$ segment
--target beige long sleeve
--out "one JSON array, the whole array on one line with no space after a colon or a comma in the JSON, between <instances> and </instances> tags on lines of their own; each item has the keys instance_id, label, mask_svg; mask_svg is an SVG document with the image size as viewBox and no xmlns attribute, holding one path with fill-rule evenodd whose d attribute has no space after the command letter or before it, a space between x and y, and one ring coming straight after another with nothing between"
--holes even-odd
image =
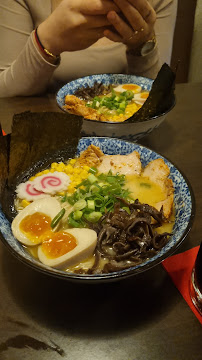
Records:
<instances>
[{"instance_id":1,"label":"beige long sleeve","mask_svg":"<svg viewBox=\"0 0 202 360\"><path fill-rule=\"evenodd\" d=\"M1 51L0 64L0 97L9 97L18 95L27 96L34 94L39 94L46 90L49 81L56 67L44 59L39 52L34 44L32 35L33 25L32 19L29 10L23 0L18 2L7 0L1 0L0 5L0 47Z\"/></svg>"},{"instance_id":2,"label":"beige long sleeve","mask_svg":"<svg viewBox=\"0 0 202 360\"><path fill-rule=\"evenodd\" d=\"M33 29L41 23L51 13L51 0L0 0L0 47L1 51L0 60L0 97L22 96L37 95L45 91L50 89L53 84L55 89L63 84L76 78L91 74L102 73L131 73L154 78L163 62L169 62L171 53L176 11L175 11L177 0L150 0L150 2L157 12L156 30L158 46L153 52L144 58L126 55L126 49L124 45L120 43L113 43L108 46L93 47L80 51L63 53L61 57L61 62L59 66L55 66L44 59L41 55L33 41L32 34Z\"/></svg>"}]
</instances>

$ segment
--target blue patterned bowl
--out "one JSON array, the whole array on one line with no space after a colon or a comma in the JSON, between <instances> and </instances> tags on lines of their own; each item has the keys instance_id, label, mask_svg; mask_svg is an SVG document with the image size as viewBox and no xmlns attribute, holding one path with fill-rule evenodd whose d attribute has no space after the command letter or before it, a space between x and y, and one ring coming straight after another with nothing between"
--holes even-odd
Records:
<instances>
[{"instance_id":1,"label":"blue patterned bowl","mask_svg":"<svg viewBox=\"0 0 202 360\"><path fill-rule=\"evenodd\" d=\"M162 158L168 166L170 170L170 176L174 184L175 191L174 200L176 215L173 233L168 242L155 256L136 266L128 269L107 274L87 275L82 275L70 273L48 267L44 265L29 255L18 241L14 237L11 230L11 224L0 209L0 236L3 242L10 251L19 259L31 267L49 275L68 280L86 282L105 282L114 281L129 277L149 269L158 264L174 252L185 239L191 229L195 211L193 193L191 187L180 171L169 161L157 153L145 147L119 139L99 137L91 138L85 137L87 138L81 138L78 145L78 154L92 144L100 147L105 154L128 154L135 150L140 153L141 161L144 168L150 161L158 158Z\"/></svg>"},{"instance_id":2,"label":"blue patterned bowl","mask_svg":"<svg viewBox=\"0 0 202 360\"><path fill-rule=\"evenodd\" d=\"M83 119L82 136L106 136L124 139L132 141L136 141L148 134L160 125L166 117L167 113L169 113L175 104L175 98L173 98L173 103L171 107L166 112L145 121L132 123L128 122L127 123L123 122L119 123L109 122L101 122L94 120ZM139 76L122 74L101 74L99 75L92 75L77 79L68 83L61 88L56 95L56 99L57 103L61 110L66 111L63 107L65 104L65 96L68 94L74 94L76 90L82 87L92 87L95 82L102 83L106 85L113 84L117 84L134 83L140 85L145 90L150 91L154 80L148 78Z\"/></svg>"}]
</instances>

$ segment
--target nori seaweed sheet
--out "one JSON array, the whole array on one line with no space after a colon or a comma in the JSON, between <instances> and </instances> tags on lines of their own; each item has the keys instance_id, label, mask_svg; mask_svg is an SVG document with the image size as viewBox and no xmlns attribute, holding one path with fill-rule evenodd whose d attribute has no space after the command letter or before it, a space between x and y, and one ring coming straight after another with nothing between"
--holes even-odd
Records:
<instances>
[{"instance_id":1,"label":"nori seaweed sheet","mask_svg":"<svg viewBox=\"0 0 202 360\"><path fill-rule=\"evenodd\" d=\"M148 97L143 106L131 117L124 122L141 122L163 113L170 109L175 102L175 97L174 93L175 85L175 81L176 75L166 63L164 63L161 68L156 78L153 83Z\"/></svg>"},{"instance_id":2,"label":"nori seaweed sheet","mask_svg":"<svg viewBox=\"0 0 202 360\"><path fill-rule=\"evenodd\" d=\"M1 146L3 160L0 164L0 174L4 174L0 178L1 199L2 209L6 216L11 221L16 214L14 207L15 190L17 185L40 171L49 167L52 162L56 162L65 161L76 156L78 142L80 138L82 123L82 117L66 113L52 112L25 112L14 115L13 120L12 131L10 137L1 137L0 147ZM7 174L7 181L4 180Z\"/></svg>"}]
</instances>

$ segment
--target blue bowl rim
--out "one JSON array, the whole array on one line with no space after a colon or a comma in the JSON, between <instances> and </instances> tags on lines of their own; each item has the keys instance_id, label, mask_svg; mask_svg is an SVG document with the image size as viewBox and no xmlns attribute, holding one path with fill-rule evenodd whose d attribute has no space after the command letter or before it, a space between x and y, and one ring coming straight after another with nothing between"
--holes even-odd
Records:
<instances>
[{"instance_id":1,"label":"blue bowl rim","mask_svg":"<svg viewBox=\"0 0 202 360\"><path fill-rule=\"evenodd\" d=\"M136 144L141 147L149 150L155 153L163 158L173 165L183 177L188 187L190 193L191 199L192 208L190 217L186 228L183 234L175 245L165 253L151 262L144 264L140 267L133 267L126 269L110 273L89 275L84 274L80 274L70 273L56 269L48 268L41 267L39 262L37 265L27 258L24 257L15 251L11 245L7 242L0 231L0 238L3 243L14 256L23 263L27 265L31 268L36 270L42 273L53 277L70 281L75 281L85 283L99 283L125 279L131 276L134 276L143 272L150 269L159 264L166 258L173 254L182 243L188 235L191 230L194 220L196 208L195 202L195 198L193 190L191 185L188 179L178 167L166 157L144 145ZM116 138L104 137L81 137L81 139L99 139L116 140ZM134 144L134 142L126 140L120 140L126 142L124 143Z\"/></svg>"},{"instance_id":2,"label":"blue bowl rim","mask_svg":"<svg viewBox=\"0 0 202 360\"><path fill-rule=\"evenodd\" d=\"M89 77L89 76L93 77L94 76L100 75L115 76L119 75L130 76L134 76L138 78L144 78L149 80L153 82L154 80L150 78L136 75L134 74L133 74L113 73L107 73L103 74L97 74L85 76L71 81L65 84L57 91L56 95L56 99L57 105L63 112L71 114L71 113L66 110L58 103L57 99L61 90L67 85L72 83L77 80L81 80ZM105 121L100 122L96 120L93 120L84 118L82 119L88 122L89 122L108 124L116 126L119 125L136 124L140 122L129 122L130 118L123 122L119 122ZM157 119L160 117L164 116L168 113L175 107L176 103L176 98L175 93L173 97L173 102L170 108L158 115L156 115L146 120L141 122L142 123L146 122L149 123L149 122Z\"/></svg>"}]
</instances>

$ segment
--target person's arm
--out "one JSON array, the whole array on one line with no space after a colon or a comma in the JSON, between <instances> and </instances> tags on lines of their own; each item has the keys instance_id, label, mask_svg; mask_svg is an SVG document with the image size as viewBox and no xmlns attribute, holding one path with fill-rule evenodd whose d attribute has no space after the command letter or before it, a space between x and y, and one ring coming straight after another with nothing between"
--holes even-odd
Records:
<instances>
[{"instance_id":1,"label":"person's arm","mask_svg":"<svg viewBox=\"0 0 202 360\"><path fill-rule=\"evenodd\" d=\"M51 77L54 71L57 66L46 60L40 52L35 43L32 31L33 29L33 24L31 16L24 2L20 1L1 0L0 9L0 47L1 51L0 64L0 97L8 97L21 95L25 96L42 93L46 88Z\"/></svg>"},{"instance_id":2,"label":"person's arm","mask_svg":"<svg viewBox=\"0 0 202 360\"><path fill-rule=\"evenodd\" d=\"M162 0L158 1L154 0L150 2L153 6L156 13L156 22L154 26L155 33L156 39L156 45L152 52L145 56L133 56L130 51L127 52L128 68L128 73L135 74L141 76L145 76L153 79L156 78L158 72L163 63L167 62L166 63L170 65L170 63L172 52L173 39L176 20L177 8L177 0Z\"/></svg>"},{"instance_id":3,"label":"person's arm","mask_svg":"<svg viewBox=\"0 0 202 360\"><path fill-rule=\"evenodd\" d=\"M57 66L43 51L44 46L51 54L58 55L65 51L75 51L87 48L103 36L103 32L106 26L109 25L106 15L110 10L119 10L111 0L74 0L63 0L59 4L47 19L44 20L38 27L38 36L43 47L38 44L34 36L32 19L26 4L23 0L1 0L0 11L0 48L1 52L0 65L0 97L22 96L37 95L45 91L48 85L53 73Z\"/></svg>"}]
</instances>

